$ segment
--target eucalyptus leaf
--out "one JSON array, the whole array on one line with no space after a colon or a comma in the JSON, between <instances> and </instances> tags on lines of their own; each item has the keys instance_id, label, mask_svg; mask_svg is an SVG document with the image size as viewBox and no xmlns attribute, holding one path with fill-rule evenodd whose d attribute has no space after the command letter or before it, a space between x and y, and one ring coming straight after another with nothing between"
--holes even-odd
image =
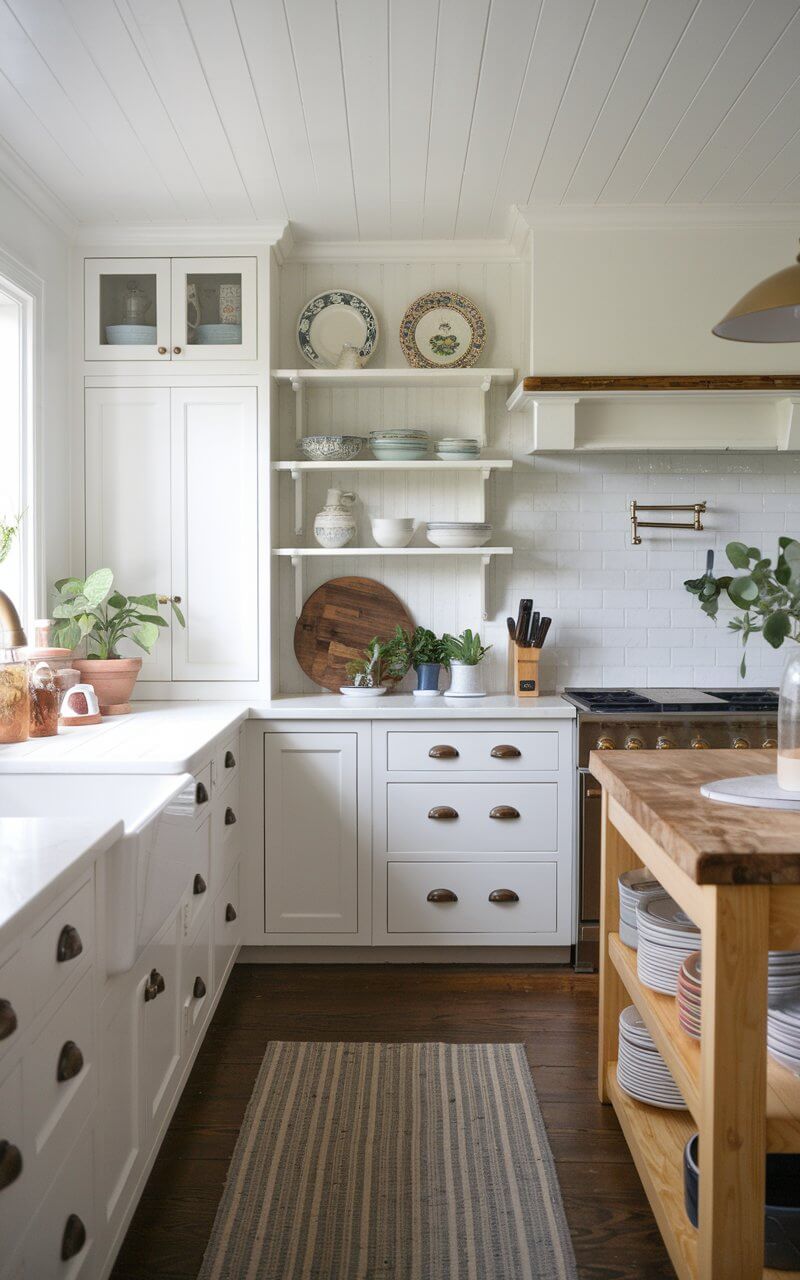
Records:
<instances>
[{"instance_id":1,"label":"eucalyptus leaf","mask_svg":"<svg viewBox=\"0 0 800 1280\"><path fill-rule=\"evenodd\" d=\"M757 583L748 575L733 579L728 590L729 596L733 603L742 608L747 608L759 599L759 589Z\"/></svg>"},{"instance_id":2,"label":"eucalyptus leaf","mask_svg":"<svg viewBox=\"0 0 800 1280\"><path fill-rule=\"evenodd\" d=\"M749 565L750 557L749 549L742 542L730 542L726 548L726 554L731 564L736 568L746 569Z\"/></svg>"},{"instance_id":3,"label":"eucalyptus leaf","mask_svg":"<svg viewBox=\"0 0 800 1280\"><path fill-rule=\"evenodd\" d=\"M763 626L762 633L766 641L774 648L779 648L783 642L791 633L792 628L791 619L787 612L779 610L768 617Z\"/></svg>"}]
</instances>

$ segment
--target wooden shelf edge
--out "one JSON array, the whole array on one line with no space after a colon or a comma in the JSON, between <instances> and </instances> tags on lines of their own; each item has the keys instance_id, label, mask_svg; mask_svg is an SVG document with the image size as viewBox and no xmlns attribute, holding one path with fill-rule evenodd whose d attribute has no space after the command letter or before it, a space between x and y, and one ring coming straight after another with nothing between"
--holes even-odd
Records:
<instances>
[{"instance_id":1,"label":"wooden shelf edge","mask_svg":"<svg viewBox=\"0 0 800 1280\"><path fill-rule=\"evenodd\" d=\"M711 391L800 392L800 374L784 374L780 375L634 375L542 376L527 376L522 379L520 386L524 393L568 393L638 391Z\"/></svg>"}]
</instances>

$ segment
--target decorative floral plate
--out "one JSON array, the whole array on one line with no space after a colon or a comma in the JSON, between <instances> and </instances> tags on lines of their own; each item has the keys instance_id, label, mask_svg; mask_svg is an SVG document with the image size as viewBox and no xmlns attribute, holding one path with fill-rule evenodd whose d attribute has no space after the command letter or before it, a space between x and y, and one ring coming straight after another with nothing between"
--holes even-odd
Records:
<instances>
[{"instance_id":1,"label":"decorative floral plate","mask_svg":"<svg viewBox=\"0 0 800 1280\"><path fill-rule=\"evenodd\" d=\"M400 342L406 359L412 367L443 368L469 367L476 363L486 341L486 326L483 316L471 300L460 293L448 291L433 291L418 298L408 307L400 325Z\"/></svg>"},{"instance_id":2,"label":"decorative floral plate","mask_svg":"<svg viewBox=\"0 0 800 1280\"><path fill-rule=\"evenodd\" d=\"M357 346L361 358L365 363L373 353L378 339L378 326L375 314L367 302L360 296L348 290L326 290L311 299L304 307L299 316L297 328L297 341L301 353L313 366L321 368L335 368L344 345Z\"/></svg>"}]
</instances>

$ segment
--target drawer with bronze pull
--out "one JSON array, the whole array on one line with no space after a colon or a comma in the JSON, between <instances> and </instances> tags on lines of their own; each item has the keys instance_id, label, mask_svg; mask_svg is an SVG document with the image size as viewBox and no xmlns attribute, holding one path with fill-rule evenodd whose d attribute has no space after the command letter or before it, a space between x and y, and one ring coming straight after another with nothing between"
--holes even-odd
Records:
<instances>
[{"instance_id":1,"label":"drawer with bronze pull","mask_svg":"<svg viewBox=\"0 0 800 1280\"><path fill-rule=\"evenodd\" d=\"M553 782L504 782L471 783L440 780L433 783L387 783L387 852L421 854L427 852L475 852L534 853L556 851L558 847L558 813L557 784Z\"/></svg>"},{"instance_id":2,"label":"drawer with bronze pull","mask_svg":"<svg viewBox=\"0 0 800 1280\"><path fill-rule=\"evenodd\" d=\"M242 916L240 892L240 868L237 863L230 873L216 901L214 909L213 943L214 959L214 978L215 988L219 986L229 968L241 940L242 932Z\"/></svg>"},{"instance_id":3,"label":"drawer with bronze pull","mask_svg":"<svg viewBox=\"0 0 800 1280\"><path fill-rule=\"evenodd\" d=\"M225 741L223 745L217 748L215 754L214 783L217 794L229 786L231 782L239 777L241 753L239 731Z\"/></svg>"},{"instance_id":4,"label":"drawer with bronze pull","mask_svg":"<svg viewBox=\"0 0 800 1280\"><path fill-rule=\"evenodd\" d=\"M485 771L490 773L532 771L556 771L559 766L559 736L556 731L544 729L519 731L509 725L497 730L463 730L445 723L434 731L389 731L386 736L387 746L387 770L392 771L435 771L440 774L470 771Z\"/></svg>"},{"instance_id":5,"label":"drawer with bronze pull","mask_svg":"<svg viewBox=\"0 0 800 1280\"><path fill-rule=\"evenodd\" d=\"M182 1014L182 1031L185 1044L191 1048L209 1015L213 997L212 962L211 942L212 918L209 914L198 929L191 943L185 944L181 954Z\"/></svg>"},{"instance_id":6,"label":"drawer with bronze pull","mask_svg":"<svg viewBox=\"0 0 800 1280\"><path fill-rule=\"evenodd\" d=\"M212 821L212 855L215 883L221 884L238 858L241 847L242 815L238 778L226 788L223 795L218 795L215 799L215 806Z\"/></svg>"},{"instance_id":7,"label":"drawer with bronze pull","mask_svg":"<svg viewBox=\"0 0 800 1280\"><path fill-rule=\"evenodd\" d=\"M88 971L46 1024L26 1053L23 1065L24 1109L26 1132L29 1136L33 1168L32 1174L37 1184L49 1176L72 1144L89 1115L94 1099L95 1054L93 1000L93 975Z\"/></svg>"},{"instance_id":8,"label":"drawer with bronze pull","mask_svg":"<svg viewBox=\"0 0 800 1280\"><path fill-rule=\"evenodd\" d=\"M557 864L553 862L393 862L388 863L388 930L389 934L432 933L551 934L557 926Z\"/></svg>"},{"instance_id":9,"label":"drawer with bronze pull","mask_svg":"<svg viewBox=\"0 0 800 1280\"><path fill-rule=\"evenodd\" d=\"M4 1258L11 1254L27 1223L30 1201L27 1195L27 1166L29 1162L23 1131L23 1114L22 1065L18 1064L0 1086L0 1238Z\"/></svg>"},{"instance_id":10,"label":"drawer with bronze pull","mask_svg":"<svg viewBox=\"0 0 800 1280\"><path fill-rule=\"evenodd\" d=\"M96 1245L96 1229L93 1188L93 1136L91 1128L82 1134L72 1150L68 1152L55 1180L35 1218L25 1244L25 1276L40 1277L44 1280L60 1277L71 1280L87 1280L94 1272Z\"/></svg>"},{"instance_id":11,"label":"drawer with bronze pull","mask_svg":"<svg viewBox=\"0 0 800 1280\"><path fill-rule=\"evenodd\" d=\"M24 948L13 952L0 967L0 1063L5 1054L17 1046L33 1019L33 997L27 972L28 962L28 950Z\"/></svg>"},{"instance_id":12,"label":"drawer with bronze pull","mask_svg":"<svg viewBox=\"0 0 800 1280\"><path fill-rule=\"evenodd\" d=\"M90 879L34 933L28 951L30 980L34 994L34 1012L38 1013L57 991L73 977L94 953L94 882Z\"/></svg>"}]
</instances>

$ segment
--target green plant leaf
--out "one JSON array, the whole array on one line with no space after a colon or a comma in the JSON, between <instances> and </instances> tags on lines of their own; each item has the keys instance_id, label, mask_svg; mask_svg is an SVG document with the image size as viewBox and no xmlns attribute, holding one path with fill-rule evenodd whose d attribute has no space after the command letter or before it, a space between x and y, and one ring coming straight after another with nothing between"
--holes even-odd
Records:
<instances>
[{"instance_id":1,"label":"green plant leaf","mask_svg":"<svg viewBox=\"0 0 800 1280\"><path fill-rule=\"evenodd\" d=\"M158 609L158 597L154 592L146 595L131 595L128 598L131 603L147 607L154 610Z\"/></svg>"},{"instance_id":2,"label":"green plant leaf","mask_svg":"<svg viewBox=\"0 0 800 1280\"><path fill-rule=\"evenodd\" d=\"M83 593L91 606L96 607L102 603L110 591L113 583L113 573L111 569L104 568L95 571L88 576L83 586Z\"/></svg>"},{"instance_id":3,"label":"green plant leaf","mask_svg":"<svg viewBox=\"0 0 800 1280\"><path fill-rule=\"evenodd\" d=\"M171 606L172 612L181 627L185 628L186 624L184 615L179 607L173 602L171 602Z\"/></svg>"},{"instance_id":4,"label":"green plant leaf","mask_svg":"<svg viewBox=\"0 0 800 1280\"><path fill-rule=\"evenodd\" d=\"M73 577L71 578L66 578L56 581L55 588L59 593L70 595L76 595L82 593L84 584L82 580Z\"/></svg>"},{"instance_id":5,"label":"green plant leaf","mask_svg":"<svg viewBox=\"0 0 800 1280\"><path fill-rule=\"evenodd\" d=\"M773 613L765 620L762 630L765 640L774 648L779 648L783 642L791 633L792 627L791 618L787 612L780 610Z\"/></svg>"},{"instance_id":6,"label":"green plant leaf","mask_svg":"<svg viewBox=\"0 0 800 1280\"><path fill-rule=\"evenodd\" d=\"M155 644L158 638L158 628L148 622L142 623L131 632L130 637L133 641L149 653Z\"/></svg>"},{"instance_id":7,"label":"green plant leaf","mask_svg":"<svg viewBox=\"0 0 800 1280\"><path fill-rule=\"evenodd\" d=\"M747 608L759 599L759 589L757 584L750 575L747 575L733 579L728 589L728 593L734 604L741 608Z\"/></svg>"},{"instance_id":8,"label":"green plant leaf","mask_svg":"<svg viewBox=\"0 0 800 1280\"><path fill-rule=\"evenodd\" d=\"M730 562L734 567L744 569L748 567L751 556L751 549L748 549L742 542L730 542L726 547L726 553ZM760 552L756 551L755 554L756 559L760 557Z\"/></svg>"},{"instance_id":9,"label":"green plant leaf","mask_svg":"<svg viewBox=\"0 0 800 1280\"><path fill-rule=\"evenodd\" d=\"M96 620L91 615L83 614L77 618L77 623L82 639L91 633L94 628Z\"/></svg>"},{"instance_id":10,"label":"green plant leaf","mask_svg":"<svg viewBox=\"0 0 800 1280\"><path fill-rule=\"evenodd\" d=\"M128 603L128 599L118 591L114 591L108 599L107 603L109 607L118 610L125 607Z\"/></svg>"},{"instance_id":11,"label":"green plant leaf","mask_svg":"<svg viewBox=\"0 0 800 1280\"><path fill-rule=\"evenodd\" d=\"M163 628L169 625L167 621L158 614L140 613L137 612L132 615L137 621L151 624L159 628Z\"/></svg>"}]
</instances>

